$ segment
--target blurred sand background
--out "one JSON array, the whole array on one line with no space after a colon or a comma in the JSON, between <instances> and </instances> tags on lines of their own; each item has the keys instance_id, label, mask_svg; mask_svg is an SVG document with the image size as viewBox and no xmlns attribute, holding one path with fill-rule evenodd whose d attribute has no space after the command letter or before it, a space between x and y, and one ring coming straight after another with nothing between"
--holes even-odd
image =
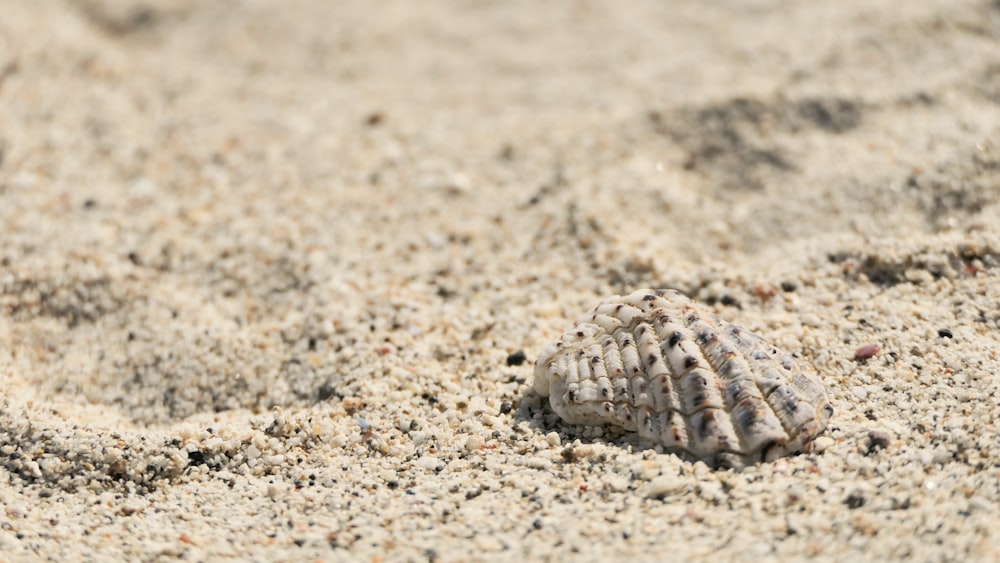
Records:
<instances>
[{"instance_id":1,"label":"blurred sand background","mask_svg":"<svg viewBox=\"0 0 1000 563\"><path fill-rule=\"evenodd\" d=\"M1000 549L1000 6L995 0L861 1L551 2L458 0L446 2L0 0L0 560L501 560L826 559L998 560ZM602 297L645 287L676 287L817 367L837 411L815 452L736 472L714 470L638 444L634 436L563 424L531 389L532 362L544 345ZM871 360L855 362L854 350L869 343L881 348Z\"/></svg>"}]
</instances>

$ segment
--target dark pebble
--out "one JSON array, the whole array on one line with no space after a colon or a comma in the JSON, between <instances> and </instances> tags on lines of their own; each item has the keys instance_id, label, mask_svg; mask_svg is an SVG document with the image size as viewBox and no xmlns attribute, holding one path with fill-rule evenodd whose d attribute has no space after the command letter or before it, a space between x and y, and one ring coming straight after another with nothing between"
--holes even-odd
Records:
<instances>
[{"instance_id":1,"label":"dark pebble","mask_svg":"<svg viewBox=\"0 0 1000 563\"><path fill-rule=\"evenodd\" d=\"M844 502L851 510L859 508L865 504L865 498L861 493L857 492L853 492L846 498Z\"/></svg>"},{"instance_id":2,"label":"dark pebble","mask_svg":"<svg viewBox=\"0 0 1000 563\"><path fill-rule=\"evenodd\" d=\"M198 450L188 452L189 465L196 465L205 463L205 458L204 453Z\"/></svg>"},{"instance_id":3,"label":"dark pebble","mask_svg":"<svg viewBox=\"0 0 1000 563\"><path fill-rule=\"evenodd\" d=\"M527 358L525 353L522 349L508 355L506 359L506 366L517 366L521 365L525 362Z\"/></svg>"},{"instance_id":4,"label":"dark pebble","mask_svg":"<svg viewBox=\"0 0 1000 563\"><path fill-rule=\"evenodd\" d=\"M948 338L953 338L953 333L948 329L938 329L937 333L939 337Z\"/></svg>"},{"instance_id":5,"label":"dark pebble","mask_svg":"<svg viewBox=\"0 0 1000 563\"><path fill-rule=\"evenodd\" d=\"M509 414L513 409L513 403L509 401L505 401L501 403L499 412L502 414Z\"/></svg>"},{"instance_id":6,"label":"dark pebble","mask_svg":"<svg viewBox=\"0 0 1000 563\"><path fill-rule=\"evenodd\" d=\"M869 443L867 453L869 455L880 449L886 449L891 441L891 438L889 434L883 431L870 431L868 435Z\"/></svg>"},{"instance_id":7,"label":"dark pebble","mask_svg":"<svg viewBox=\"0 0 1000 563\"><path fill-rule=\"evenodd\" d=\"M317 389L317 397L319 401L325 401L333 397L342 398L332 381L326 381Z\"/></svg>"},{"instance_id":8,"label":"dark pebble","mask_svg":"<svg viewBox=\"0 0 1000 563\"><path fill-rule=\"evenodd\" d=\"M782 291L787 292L792 292L796 291L797 287L795 283L787 281L783 281L780 285Z\"/></svg>"}]
</instances>

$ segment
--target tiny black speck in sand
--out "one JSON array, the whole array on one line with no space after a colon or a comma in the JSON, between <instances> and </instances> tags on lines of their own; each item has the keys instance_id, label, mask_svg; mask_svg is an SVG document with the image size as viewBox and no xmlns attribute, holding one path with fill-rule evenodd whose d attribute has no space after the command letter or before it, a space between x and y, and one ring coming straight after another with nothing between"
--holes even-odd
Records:
<instances>
[{"instance_id":1,"label":"tiny black speck in sand","mask_svg":"<svg viewBox=\"0 0 1000 563\"><path fill-rule=\"evenodd\" d=\"M526 355L523 350L519 350L515 352L508 355L506 359L506 366L518 366L523 364L527 360Z\"/></svg>"}]
</instances>

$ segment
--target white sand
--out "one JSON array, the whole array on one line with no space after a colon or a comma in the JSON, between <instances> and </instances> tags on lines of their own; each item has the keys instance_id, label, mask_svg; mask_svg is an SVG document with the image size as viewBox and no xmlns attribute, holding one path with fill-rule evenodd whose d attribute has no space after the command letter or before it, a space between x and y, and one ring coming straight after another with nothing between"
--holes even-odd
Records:
<instances>
[{"instance_id":1,"label":"white sand","mask_svg":"<svg viewBox=\"0 0 1000 563\"><path fill-rule=\"evenodd\" d=\"M627 9L596 2L233 2L182 0L157 9L132 0L0 1L0 559L262 560L701 559L996 560L1000 555L1000 8L996 1L630 2ZM818 368L837 411L815 452L733 473L641 447L633 436L563 424L530 388L533 359L546 343L605 295L647 287L676 287ZM865 343L881 347L867 363L852 360ZM508 366L508 356L521 349L528 361Z\"/></svg>"}]
</instances>

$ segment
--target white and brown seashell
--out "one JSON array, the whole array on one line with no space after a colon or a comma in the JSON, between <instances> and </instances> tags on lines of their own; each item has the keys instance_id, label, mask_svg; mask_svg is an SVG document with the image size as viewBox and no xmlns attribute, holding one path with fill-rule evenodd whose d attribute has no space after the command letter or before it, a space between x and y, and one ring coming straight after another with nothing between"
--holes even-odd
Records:
<instances>
[{"instance_id":1,"label":"white and brown seashell","mask_svg":"<svg viewBox=\"0 0 1000 563\"><path fill-rule=\"evenodd\" d=\"M593 426L608 425L620 427L675 452L685 452L713 466L737 468L804 451L810 451L813 439L825 428L834 410L817 375L800 368L789 355L773 347L760 337L736 325L720 320L675 290L640 290L626 296L614 296L604 300L568 331L544 349L536 362L534 387L539 394L548 397L552 409L567 423Z\"/></svg>"}]
</instances>

